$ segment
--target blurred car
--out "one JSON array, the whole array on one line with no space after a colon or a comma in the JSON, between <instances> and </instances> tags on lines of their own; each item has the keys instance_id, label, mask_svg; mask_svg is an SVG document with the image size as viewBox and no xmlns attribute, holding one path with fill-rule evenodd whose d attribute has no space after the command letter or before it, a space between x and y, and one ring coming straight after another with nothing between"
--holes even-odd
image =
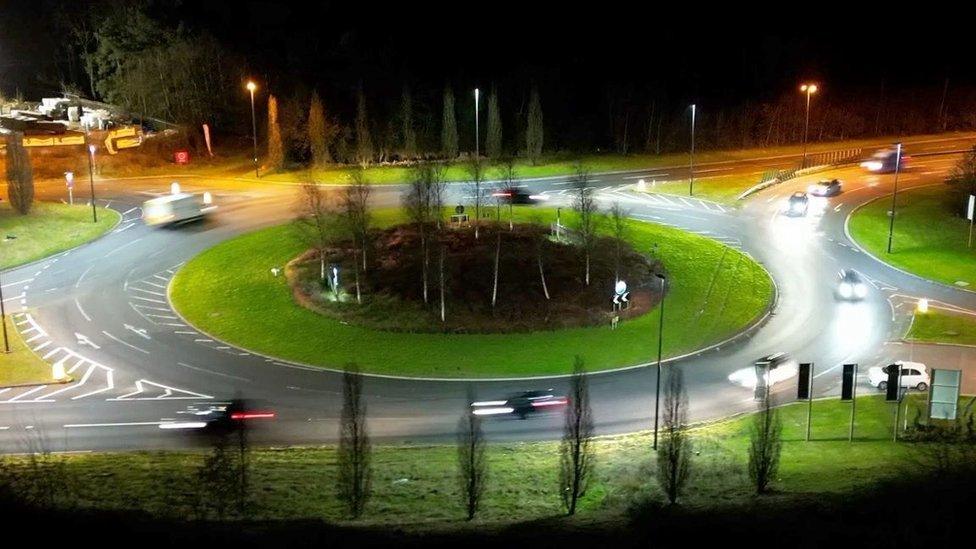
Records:
<instances>
[{"instance_id":1,"label":"blurred car","mask_svg":"<svg viewBox=\"0 0 976 549\"><path fill-rule=\"evenodd\" d=\"M854 269L845 269L839 272L839 280L837 290L837 294L840 299L853 301L860 300L865 298L868 290L867 286L860 275Z\"/></svg>"},{"instance_id":2,"label":"blurred car","mask_svg":"<svg viewBox=\"0 0 976 549\"><path fill-rule=\"evenodd\" d=\"M142 219L147 226L161 226L187 222L202 219L216 208L210 201L209 193L202 194L176 193L162 196L145 201L142 208L143 212Z\"/></svg>"},{"instance_id":3,"label":"blurred car","mask_svg":"<svg viewBox=\"0 0 976 549\"><path fill-rule=\"evenodd\" d=\"M797 191L790 196L788 200L786 214L790 216L804 216L807 214L809 203L809 199L807 193L802 191Z\"/></svg>"},{"instance_id":4,"label":"blurred car","mask_svg":"<svg viewBox=\"0 0 976 549\"><path fill-rule=\"evenodd\" d=\"M880 173L890 173L895 171L897 163L900 170L908 167L910 157L906 156L902 150L900 163L896 162L898 157L898 149L894 148L887 148L879 151L860 164L861 167L871 172Z\"/></svg>"},{"instance_id":5,"label":"blurred car","mask_svg":"<svg viewBox=\"0 0 976 549\"><path fill-rule=\"evenodd\" d=\"M902 361L898 361L885 367L873 367L869 369L868 374L870 384L882 391L887 390L888 382L888 374L892 368L901 368L900 379L900 386L906 388L914 388L920 391L925 391L929 385L930 381L926 366L920 362Z\"/></svg>"},{"instance_id":6,"label":"blurred car","mask_svg":"<svg viewBox=\"0 0 976 549\"><path fill-rule=\"evenodd\" d=\"M798 364L786 352L778 352L758 358L751 366L734 371L728 377L730 382L749 388L756 388L759 384L761 371L766 386L771 387L778 383L794 378L798 373Z\"/></svg>"},{"instance_id":7,"label":"blurred car","mask_svg":"<svg viewBox=\"0 0 976 549\"><path fill-rule=\"evenodd\" d=\"M549 198L544 195L537 195L529 193L526 189L518 187L507 187L493 192L491 196L505 203L514 204L535 204L541 201L545 201Z\"/></svg>"},{"instance_id":8,"label":"blurred car","mask_svg":"<svg viewBox=\"0 0 976 549\"><path fill-rule=\"evenodd\" d=\"M829 197L838 195L842 190L842 181L838 179L833 179L831 180L822 180L808 187L808 193L813 196L824 197Z\"/></svg>"},{"instance_id":9,"label":"blurred car","mask_svg":"<svg viewBox=\"0 0 976 549\"><path fill-rule=\"evenodd\" d=\"M515 394L504 400L471 402L471 412L475 415L481 416L510 415L525 419L530 415L542 412L551 412L565 407L568 403L568 397L556 395L551 389L548 390L537 390L527 391Z\"/></svg>"},{"instance_id":10,"label":"blurred car","mask_svg":"<svg viewBox=\"0 0 976 549\"><path fill-rule=\"evenodd\" d=\"M160 422L160 429L197 429L209 431L228 432L236 431L251 421L273 420L277 414L267 407L245 399L235 399L229 401L196 403L188 405L184 410L176 412L180 419Z\"/></svg>"}]
</instances>

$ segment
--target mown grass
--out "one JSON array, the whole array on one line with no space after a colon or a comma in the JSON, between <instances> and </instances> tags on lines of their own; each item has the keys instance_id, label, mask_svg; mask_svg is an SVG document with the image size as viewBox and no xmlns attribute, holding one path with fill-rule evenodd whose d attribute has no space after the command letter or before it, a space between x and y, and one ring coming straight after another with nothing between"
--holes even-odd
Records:
<instances>
[{"instance_id":1,"label":"mown grass","mask_svg":"<svg viewBox=\"0 0 976 549\"><path fill-rule=\"evenodd\" d=\"M658 310L621 324L615 331L608 326L509 334L435 334L383 332L345 324L295 305L284 277L273 278L269 269L283 266L304 249L292 226L284 225L251 233L217 245L188 262L174 278L171 295L175 308L195 326L219 338L257 352L299 362L330 367L356 361L365 372L418 376L461 377L522 376L569 373L576 355L581 355L590 371L647 362L657 353ZM731 336L764 314L772 299L772 281L760 266L740 252L703 237L656 224L629 221L632 246L639 251L650 251L655 244L669 274L670 284L665 316L664 351L668 357L691 351ZM533 219L544 224L554 219L554 211L517 208L516 219ZM401 214L394 211L379 212L379 224L395 223Z\"/></svg>"},{"instance_id":2,"label":"mown grass","mask_svg":"<svg viewBox=\"0 0 976 549\"><path fill-rule=\"evenodd\" d=\"M888 214L891 208L891 197L881 198L856 211L850 219L850 231L855 240L880 259L917 275L951 285L961 282L976 289L976 247L967 248L969 221L953 215L946 204L947 187L938 186L899 192L893 240L892 253L886 252L890 218Z\"/></svg>"},{"instance_id":3,"label":"mown grass","mask_svg":"<svg viewBox=\"0 0 976 549\"><path fill-rule=\"evenodd\" d=\"M694 184L694 197L730 205L739 203L738 196L747 189L757 184L760 179L760 175L732 175L702 178L696 178ZM645 180L646 186L644 191L654 193L661 193L687 197L689 192L689 179L669 181L657 181Z\"/></svg>"},{"instance_id":4,"label":"mown grass","mask_svg":"<svg viewBox=\"0 0 976 549\"><path fill-rule=\"evenodd\" d=\"M976 345L976 316L944 312L930 309L926 314L916 313L910 330L906 339L917 341L946 343L964 345Z\"/></svg>"},{"instance_id":5,"label":"mown grass","mask_svg":"<svg viewBox=\"0 0 976 549\"><path fill-rule=\"evenodd\" d=\"M924 445L890 440L895 409L878 395L858 398L855 442L847 442L850 406L835 399L816 401L813 406L813 440L803 441L807 409L805 402L780 408L784 441L780 467L771 487L778 498L807 498L826 493L842 494L870 488L874 483L913 471L924 457ZM158 515L188 517L210 504L194 475L204 456L202 451L75 454L62 457L72 501L85 507L142 509ZM372 496L358 525L383 524L417 528L456 528L464 522L459 494L456 447L449 445L417 446L375 446L373 451ZM349 520L336 494L337 475L335 446L252 450L252 517L274 519L323 518L332 521ZM559 442L489 443L489 484L475 525L516 523L555 516L562 513L558 484ZM692 476L681 500L683 506L704 509L752 503L756 498L747 470L751 414L692 429ZM628 509L639 503L664 499L654 477L655 461L648 432L631 435L606 437L595 440L595 466L589 488L580 505L580 517L596 516L603 520L625 517ZM908 417L925 405L919 399L909 398Z\"/></svg>"},{"instance_id":6,"label":"mown grass","mask_svg":"<svg viewBox=\"0 0 976 549\"><path fill-rule=\"evenodd\" d=\"M3 347L2 334L0 334L0 387L32 383L47 383L52 381L52 373L51 366L42 360L27 347L22 338L13 325L12 319L8 317L6 321L8 338L10 347L10 353L3 353Z\"/></svg>"},{"instance_id":7,"label":"mown grass","mask_svg":"<svg viewBox=\"0 0 976 549\"><path fill-rule=\"evenodd\" d=\"M93 223L91 208L83 205L70 206L63 204L36 202L30 214L22 216L15 212L6 201L0 204L0 269L6 269L41 259L74 247L99 237L112 228L120 218L118 212L105 208L98 209L98 223Z\"/></svg>"}]
</instances>

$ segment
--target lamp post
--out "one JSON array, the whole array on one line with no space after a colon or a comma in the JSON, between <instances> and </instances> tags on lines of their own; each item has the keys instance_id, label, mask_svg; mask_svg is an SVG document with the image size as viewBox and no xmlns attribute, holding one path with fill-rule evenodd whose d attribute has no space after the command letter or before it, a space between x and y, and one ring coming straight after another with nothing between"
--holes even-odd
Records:
<instances>
[{"instance_id":1,"label":"lamp post","mask_svg":"<svg viewBox=\"0 0 976 549\"><path fill-rule=\"evenodd\" d=\"M93 160L96 147L92 144L88 146L88 161L90 180L90 186L91 202L93 218L93 222L97 224L97 212L95 204L95 193L93 179Z\"/></svg>"},{"instance_id":2,"label":"lamp post","mask_svg":"<svg viewBox=\"0 0 976 549\"><path fill-rule=\"evenodd\" d=\"M660 274L654 275L661 281L662 295L660 307L657 368L654 425L653 449L657 450L658 437L659 407L662 367L663 334L666 279L664 275Z\"/></svg>"},{"instance_id":3,"label":"lamp post","mask_svg":"<svg viewBox=\"0 0 976 549\"><path fill-rule=\"evenodd\" d=\"M252 118L252 130L253 152L253 163L256 177L260 177L259 173L257 147L256 122L255 101L254 96L257 85L252 81L247 81L246 88L250 94L250 99Z\"/></svg>"},{"instance_id":4,"label":"lamp post","mask_svg":"<svg viewBox=\"0 0 976 549\"><path fill-rule=\"evenodd\" d=\"M898 177L899 173L902 147L902 143L898 142L896 146L895 173L894 182L894 187L892 195L892 204L890 216L889 232L887 246L887 253L890 254L892 249L893 230L896 212L896 202L898 187Z\"/></svg>"},{"instance_id":5,"label":"lamp post","mask_svg":"<svg viewBox=\"0 0 976 549\"><path fill-rule=\"evenodd\" d=\"M480 157L480 142L479 119L479 101L480 93L478 88L474 88L475 110L475 136L476 146L475 157L476 159Z\"/></svg>"},{"instance_id":6,"label":"lamp post","mask_svg":"<svg viewBox=\"0 0 976 549\"><path fill-rule=\"evenodd\" d=\"M810 114L811 96L818 91L817 85L813 83L800 85L800 91L806 94L806 107L805 124L803 144L803 156L801 168L805 168L807 159L807 144L809 125Z\"/></svg>"},{"instance_id":7,"label":"lamp post","mask_svg":"<svg viewBox=\"0 0 976 549\"><path fill-rule=\"evenodd\" d=\"M3 337L4 341L4 352L9 353L10 351L8 335L6 323L5 307L3 303L2 282L0 280L0 324L2 324Z\"/></svg>"},{"instance_id":8,"label":"lamp post","mask_svg":"<svg viewBox=\"0 0 976 549\"><path fill-rule=\"evenodd\" d=\"M695 135L696 115L696 104L690 105L691 111L691 141L690 164L690 173L689 196L693 196L694 172Z\"/></svg>"}]
</instances>

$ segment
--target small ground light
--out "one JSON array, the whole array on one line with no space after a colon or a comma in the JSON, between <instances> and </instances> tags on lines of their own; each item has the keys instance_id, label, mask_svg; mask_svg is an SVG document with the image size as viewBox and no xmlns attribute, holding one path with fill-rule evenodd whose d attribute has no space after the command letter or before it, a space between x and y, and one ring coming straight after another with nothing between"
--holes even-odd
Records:
<instances>
[{"instance_id":1,"label":"small ground light","mask_svg":"<svg viewBox=\"0 0 976 549\"><path fill-rule=\"evenodd\" d=\"M207 191L203 193L203 203L206 205L211 205L212 203L212 197L211 192Z\"/></svg>"},{"instance_id":2,"label":"small ground light","mask_svg":"<svg viewBox=\"0 0 976 549\"><path fill-rule=\"evenodd\" d=\"M52 378L56 381L62 381L67 379L67 375L64 366L63 362L57 362L52 365Z\"/></svg>"},{"instance_id":3,"label":"small ground light","mask_svg":"<svg viewBox=\"0 0 976 549\"><path fill-rule=\"evenodd\" d=\"M924 314L928 312L929 304L928 299L923 298L918 300L917 305L917 309L916 309L918 313Z\"/></svg>"},{"instance_id":4,"label":"small ground light","mask_svg":"<svg viewBox=\"0 0 976 549\"><path fill-rule=\"evenodd\" d=\"M639 191L645 191L646 189L646 183L644 179L639 179L638 184L637 182L637 187Z\"/></svg>"},{"instance_id":5,"label":"small ground light","mask_svg":"<svg viewBox=\"0 0 976 549\"><path fill-rule=\"evenodd\" d=\"M175 181L171 183L171 194L179 194L181 190L180 184L179 183Z\"/></svg>"}]
</instances>

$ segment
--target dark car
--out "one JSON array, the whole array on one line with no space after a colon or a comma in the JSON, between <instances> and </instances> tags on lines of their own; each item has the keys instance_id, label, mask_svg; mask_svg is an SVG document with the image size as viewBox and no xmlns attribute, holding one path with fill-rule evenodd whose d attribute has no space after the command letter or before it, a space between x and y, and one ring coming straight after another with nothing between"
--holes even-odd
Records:
<instances>
[{"instance_id":1,"label":"dark car","mask_svg":"<svg viewBox=\"0 0 976 549\"><path fill-rule=\"evenodd\" d=\"M798 191L789 196L786 214L790 216L803 216L807 215L809 199L806 192Z\"/></svg>"},{"instance_id":2,"label":"dark car","mask_svg":"<svg viewBox=\"0 0 976 549\"><path fill-rule=\"evenodd\" d=\"M504 203L513 204L534 204L547 198L543 195L533 195L526 189L518 187L507 187L496 191L492 193L492 197L499 200Z\"/></svg>"},{"instance_id":3,"label":"dark car","mask_svg":"<svg viewBox=\"0 0 976 549\"><path fill-rule=\"evenodd\" d=\"M845 269L840 271L837 292L838 298L849 301L857 301L865 298L867 294L867 287L862 278L857 272L852 269Z\"/></svg>"},{"instance_id":4,"label":"dark car","mask_svg":"<svg viewBox=\"0 0 976 549\"><path fill-rule=\"evenodd\" d=\"M808 192L810 195L822 197L828 197L835 196L841 193L842 189L842 182L838 179L833 179L829 180L822 180L808 188Z\"/></svg>"},{"instance_id":5,"label":"dark car","mask_svg":"<svg viewBox=\"0 0 976 549\"><path fill-rule=\"evenodd\" d=\"M235 399L228 401L207 402L190 404L183 410L177 412L178 419L161 422L160 428L167 429L198 429L219 432L233 432L252 421L269 420L276 418L275 412L267 407L244 399Z\"/></svg>"},{"instance_id":6,"label":"dark car","mask_svg":"<svg viewBox=\"0 0 976 549\"><path fill-rule=\"evenodd\" d=\"M558 396L551 390L537 390L527 391L515 394L504 400L471 402L471 409L473 414L481 416L504 415L512 415L524 419L533 414L558 410L568 405L568 399L564 396Z\"/></svg>"},{"instance_id":7,"label":"dark car","mask_svg":"<svg viewBox=\"0 0 976 549\"><path fill-rule=\"evenodd\" d=\"M877 152L868 159L862 162L860 166L869 171L877 173L893 173L896 169L903 170L907 168L911 157L906 156L902 150L900 161L898 159L898 148L889 148Z\"/></svg>"}]
</instances>

